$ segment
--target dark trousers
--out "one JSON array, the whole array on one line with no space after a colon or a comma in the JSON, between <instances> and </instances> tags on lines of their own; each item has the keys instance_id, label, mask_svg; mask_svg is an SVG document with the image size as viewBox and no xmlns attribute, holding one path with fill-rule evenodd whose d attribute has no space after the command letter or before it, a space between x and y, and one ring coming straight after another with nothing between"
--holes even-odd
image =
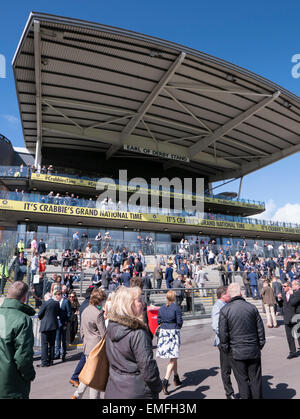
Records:
<instances>
[{"instance_id":1,"label":"dark trousers","mask_svg":"<svg viewBox=\"0 0 300 419\"><path fill-rule=\"evenodd\" d=\"M60 352L62 348L62 358L65 358L66 354L66 346L67 348L66 335L67 327L65 326L61 326L56 329L56 340L55 353L55 357L60 356Z\"/></svg>"},{"instance_id":2,"label":"dark trousers","mask_svg":"<svg viewBox=\"0 0 300 419\"><path fill-rule=\"evenodd\" d=\"M229 396L235 393L234 392L232 385L231 378L231 373L232 369L231 364L231 356L230 354L225 352L218 346L218 347L220 354L220 360L221 376L226 396Z\"/></svg>"},{"instance_id":3,"label":"dark trousers","mask_svg":"<svg viewBox=\"0 0 300 419\"><path fill-rule=\"evenodd\" d=\"M162 281L162 279L157 279L157 289L161 289Z\"/></svg>"},{"instance_id":4,"label":"dark trousers","mask_svg":"<svg viewBox=\"0 0 300 419\"><path fill-rule=\"evenodd\" d=\"M79 378L78 378L81 371L85 364L86 360L86 355L82 352L81 356L79 361L71 378L72 380L79 381Z\"/></svg>"},{"instance_id":5,"label":"dark trousers","mask_svg":"<svg viewBox=\"0 0 300 419\"><path fill-rule=\"evenodd\" d=\"M44 365L50 365L52 361L53 363L54 356L55 344L56 330L51 330L53 331L49 331L41 332L41 364Z\"/></svg>"},{"instance_id":6,"label":"dark trousers","mask_svg":"<svg viewBox=\"0 0 300 419\"><path fill-rule=\"evenodd\" d=\"M232 368L238 385L240 397L242 399L262 399L262 379L261 362L261 358L256 359L244 360L238 360L232 359Z\"/></svg>"},{"instance_id":7,"label":"dark trousers","mask_svg":"<svg viewBox=\"0 0 300 419\"><path fill-rule=\"evenodd\" d=\"M181 308L182 300L183 302L183 297L181 296L176 296L176 304L179 305L180 309Z\"/></svg>"},{"instance_id":8,"label":"dark trousers","mask_svg":"<svg viewBox=\"0 0 300 419\"><path fill-rule=\"evenodd\" d=\"M190 296L186 296L186 302L187 312L193 311L192 310L192 297Z\"/></svg>"},{"instance_id":9,"label":"dark trousers","mask_svg":"<svg viewBox=\"0 0 300 419\"><path fill-rule=\"evenodd\" d=\"M295 325L296 324L285 324L285 327L286 335L288 343L290 354L294 354L296 353L296 349L295 340L292 334L292 330ZM300 337L297 339L298 341L300 347Z\"/></svg>"},{"instance_id":10,"label":"dark trousers","mask_svg":"<svg viewBox=\"0 0 300 419\"><path fill-rule=\"evenodd\" d=\"M251 296L251 291L250 284L244 284L246 296L246 298L250 298Z\"/></svg>"}]
</instances>

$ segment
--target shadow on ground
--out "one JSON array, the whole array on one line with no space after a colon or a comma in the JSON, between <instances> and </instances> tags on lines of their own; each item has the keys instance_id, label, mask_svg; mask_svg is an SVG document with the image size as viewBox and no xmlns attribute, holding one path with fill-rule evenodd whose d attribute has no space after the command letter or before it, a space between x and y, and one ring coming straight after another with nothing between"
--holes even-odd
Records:
<instances>
[{"instance_id":1,"label":"shadow on ground","mask_svg":"<svg viewBox=\"0 0 300 419\"><path fill-rule=\"evenodd\" d=\"M170 395L165 399L202 399L206 398L205 392L211 387L205 386L195 387L200 385L206 378L217 375L218 373L219 367L213 367L209 369L201 369L195 371L187 372L181 377L182 385L173 390L172 389L173 384L169 387ZM184 389L184 387L189 387L193 385L193 390L189 391Z\"/></svg>"},{"instance_id":2,"label":"shadow on ground","mask_svg":"<svg viewBox=\"0 0 300 419\"><path fill-rule=\"evenodd\" d=\"M275 377L268 375L262 377L263 397L265 399L290 399L296 396L296 390L292 388L288 388L288 384L286 383L278 383L275 388L270 380L274 378Z\"/></svg>"}]
</instances>

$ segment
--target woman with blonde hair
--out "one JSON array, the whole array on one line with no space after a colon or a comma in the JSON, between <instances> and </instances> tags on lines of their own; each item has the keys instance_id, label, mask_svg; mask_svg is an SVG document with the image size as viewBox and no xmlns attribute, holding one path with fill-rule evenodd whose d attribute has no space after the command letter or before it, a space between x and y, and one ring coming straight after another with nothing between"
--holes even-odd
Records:
<instances>
[{"instance_id":1,"label":"woman with blonde hair","mask_svg":"<svg viewBox=\"0 0 300 419\"><path fill-rule=\"evenodd\" d=\"M174 373L174 385L178 386L182 384L179 378L178 373L177 359L179 358L180 340L180 330L183 323L181 311L180 307L176 303L176 291L171 290L166 293L166 304L160 307L157 320L160 327L156 356L165 359L170 359L169 363L168 363L165 377L162 381L162 390L165 395L169 394L168 390L169 382L172 372Z\"/></svg>"},{"instance_id":2,"label":"woman with blonde hair","mask_svg":"<svg viewBox=\"0 0 300 419\"><path fill-rule=\"evenodd\" d=\"M109 376L105 394L105 399L157 399L158 395L161 390L161 382L156 361L153 358L152 343L143 320L143 306L142 293L140 287L134 287L130 288L122 286L115 293L113 297L110 310L107 316L109 320L106 338L106 351L110 366L109 372Z\"/></svg>"}]
</instances>

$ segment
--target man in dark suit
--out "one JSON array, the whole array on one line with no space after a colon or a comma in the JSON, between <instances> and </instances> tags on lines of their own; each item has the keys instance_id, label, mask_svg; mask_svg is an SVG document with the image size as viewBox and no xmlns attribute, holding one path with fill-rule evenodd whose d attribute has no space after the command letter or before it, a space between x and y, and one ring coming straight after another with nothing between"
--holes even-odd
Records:
<instances>
[{"instance_id":1,"label":"man in dark suit","mask_svg":"<svg viewBox=\"0 0 300 419\"><path fill-rule=\"evenodd\" d=\"M42 238L41 238L39 243L38 246L38 251L39 255L44 254L42 253L46 253L46 247L45 243L44 243Z\"/></svg>"},{"instance_id":2,"label":"man in dark suit","mask_svg":"<svg viewBox=\"0 0 300 419\"><path fill-rule=\"evenodd\" d=\"M65 362L66 354L67 340L67 324L70 320L71 316L71 308L70 301L64 298L61 291L55 291L54 295L59 304L60 308L59 312L58 327L56 331L56 336L55 359L60 359L60 352L62 349L62 362Z\"/></svg>"},{"instance_id":3,"label":"man in dark suit","mask_svg":"<svg viewBox=\"0 0 300 419\"><path fill-rule=\"evenodd\" d=\"M293 333L293 329L297 322L297 319L294 318L295 315L300 315L300 280L295 280L291 283L288 281L283 284L283 294L278 294L278 303L283 309L284 322L285 326L286 335L289 347L290 352L286 359L291 359L297 357L296 347L295 342L295 337ZM298 333L297 339L300 346L300 337Z\"/></svg>"},{"instance_id":4,"label":"man in dark suit","mask_svg":"<svg viewBox=\"0 0 300 419\"><path fill-rule=\"evenodd\" d=\"M22 281L27 271L27 258L24 257L24 253L22 252L20 252L18 257L16 258L15 263L15 270L14 281Z\"/></svg>"},{"instance_id":5,"label":"man in dark suit","mask_svg":"<svg viewBox=\"0 0 300 419\"><path fill-rule=\"evenodd\" d=\"M56 331L58 324L58 318L60 309L58 302L53 300L50 293L46 293L44 297L44 301L38 314L38 317L41 321L40 329L41 335L41 344L42 348L41 353L41 364L37 365L40 367L47 367L53 364L55 343Z\"/></svg>"}]
</instances>

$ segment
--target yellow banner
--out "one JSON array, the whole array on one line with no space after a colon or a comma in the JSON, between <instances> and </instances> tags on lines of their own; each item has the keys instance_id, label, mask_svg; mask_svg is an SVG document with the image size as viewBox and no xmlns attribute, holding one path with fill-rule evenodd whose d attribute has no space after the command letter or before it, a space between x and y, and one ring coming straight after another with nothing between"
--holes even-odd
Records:
<instances>
[{"instance_id":1,"label":"yellow banner","mask_svg":"<svg viewBox=\"0 0 300 419\"><path fill-rule=\"evenodd\" d=\"M35 180L70 185L86 187L96 189L98 186L99 191L107 189L107 183L98 181L99 182L94 181L61 176L43 174L33 173L31 175L31 180ZM148 195L152 194L174 198L181 199L186 199L196 200L196 196L194 195L184 194L176 192L156 191L153 189L149 189L138 187L123 185L116 184L115 186L117 191L126 191L132 193L136 191L140 193L143 193ZM198 197L197 196L197 201L201 202L204 198L204 203L208 203L247 208L264 209L264 205L259 204L228 200L224 199L208 197Z\"/></svg>"},{"instance_id":2,"label":"yellow banner","mask_svg":"<svg viewBox=\"0 0 300 419\"><path fill-rule=\"evenodd\" d=\"M170 216L154 214L103 210L95 208L91 208L71 206L50 204L19 201L1 199L0 204L0 210L20 211L24 212L50 214L105 219L110 219L140 222L149 222L167 224L196 226L205 228L242 230L264 232L270 232L286 234L300 234L300 228L288 228L271 225L252 224L248 223L215 220L199 219L195 217Z\"/></svg>"}]
</instances>

